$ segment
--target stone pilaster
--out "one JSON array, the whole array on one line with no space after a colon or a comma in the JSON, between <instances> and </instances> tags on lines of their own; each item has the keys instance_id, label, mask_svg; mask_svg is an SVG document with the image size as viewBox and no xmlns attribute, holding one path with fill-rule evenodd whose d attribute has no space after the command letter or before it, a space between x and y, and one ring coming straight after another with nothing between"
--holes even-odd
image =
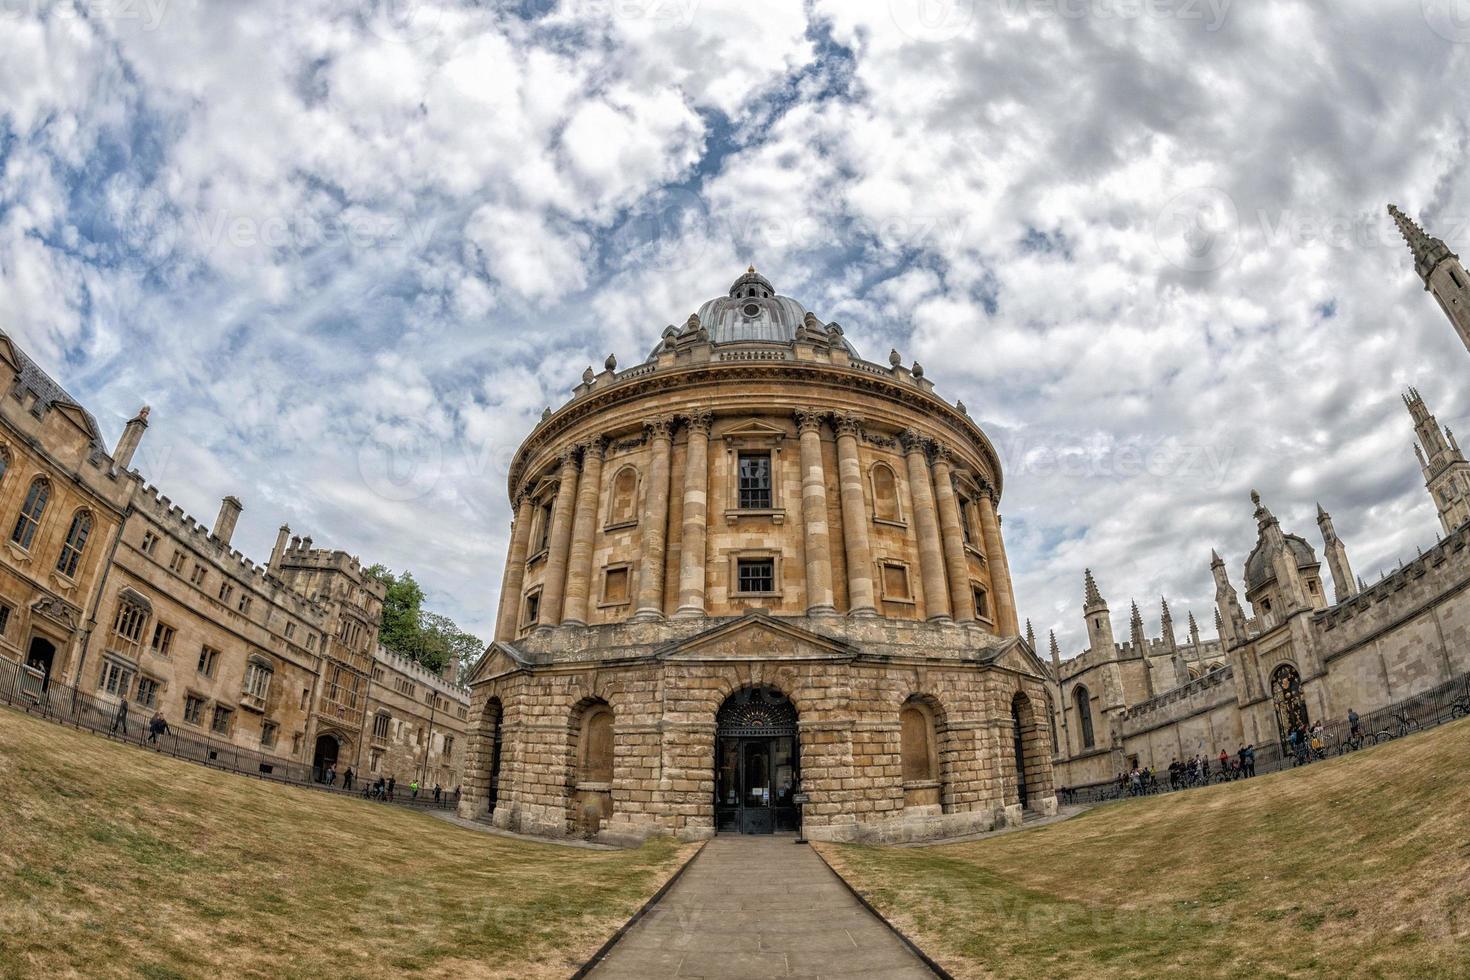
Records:
<instances>
[{"instance_id":1,"label":"stone pilaster","mask_svg":"<svg viewBox=\"0 0 1470 980\"><path fill-rule=\"evenodd\" d=\"M933 478L944 557L947 570L951 604L954 617L958 622L973 622L976 617L974 595L970 585L969 566L965 551L962 517L952 478L952 467L948 452L942 445L936 445L933 462Z\"/></svg>"},{"instance_id":2,"label":"stone pilaster","mask_svg":"<svg viewBox=\"0 0 1470 980\"><path fill-rule=\"evenodd\" d=\"M863 488L863 478L858 452L858 437L861 421L853 415L841 415L836 420L839 479L848 585L849 615L876 615L873 567L868 530L868 511Z\"/></svg>"},{"instance_id":3,"label":"stone pilaster","mask_svg":"<svg viewBox=\"0 0 1470 980\"><path fill-rule=\"evenodd\" d=\"M999 520L994 508L994 490L985 486L978 500L982 533L988 562L995 609L994 618L997 631L1003 636L1014 636L1019 634L1019 630L1013 592L999 524Z\"/></svg>"},{"instance_id":4,"label":"stone pilaster","mask_svg":"<svg viewBox=\"0 0 1470 980\"><path fill-rule=\"evenodd\" d=\"M496 641L509 641L515 638L520 612L520 604L531 525L533 518L533 503L528 488L523 487L516 495L515 512L506 566L502 582L495 634Z\"/></svg>"},{"instance_id":5,"label":"stone pilaster","mask_svg":"<svg viewBox=\"0 0 1470 980\"><path fill-rule=\"evenodd\" d=\"M682 501L682 524L679 564L679 604L675 616L703 616L706 611L706 552L708 493L708 446L712 415L705 411L695 411L685 416L688 432L685 478Z\"/></svg>"},{"instance_id":6,"label":"stone pilaster","mask_svg":"<svg viewBox=\"0 0 1470 980\"><path fill-rule=\"evenodd\" d=\"M565 624L586 625L590 598L593 552L597 516L600 504L601 472L607 442L599 436L582 446L582 468L572 529L569 562L561 622Z\"/></svg>"},{"instance_id":7,"label":"stone pilaster","mask_svg":"<svg viewBox=\"0 0 1470 980\"><path fill-rule=\"evenodd\" d=\"M808 615L835 612L827 505L827 490L823 466L821 438L821 414L815 410L803 409L795 412L800 439L800 460L802 475L802 510Z\"/></svg>"},{"instance_id":8,"label":"stone pilaster","mask_svg":"<svg viewBox=\"0 0 1470 980\"><path fill-rule=\"evenodd\" d=\"M638 598L633 619L639 621L663 618L664 587L670 483L672 429L675 420L669 416L660 416L643 423L649 435L651 458L647 479L642 531Z\"/></svg>"},{"instance_id":9,"label":"stone pilaster","mask_svg":"<svg viewBox=\"0 0 1470 980\"><path fill-rule=\"evenodd\" d=\"M553 507L551 531L548 543L548 554L540 607L539 626L554 626L561 622L578 482L577 449L573 447L564 451L560 456L559 485Z\"/></svg>"},{"instance_id":10,"label":"stone pilaster","mask_svg":"<svg viewBox=\"0 0 1470 980\"><path fill-rule=\"evenodd\" d=\"M951 616L950 601L931 474L927 456L928 440L914 429L908 429L900 435L905 452L919 553L921 577L928 620L947 619Z\"/></svg>"}]
</instances>

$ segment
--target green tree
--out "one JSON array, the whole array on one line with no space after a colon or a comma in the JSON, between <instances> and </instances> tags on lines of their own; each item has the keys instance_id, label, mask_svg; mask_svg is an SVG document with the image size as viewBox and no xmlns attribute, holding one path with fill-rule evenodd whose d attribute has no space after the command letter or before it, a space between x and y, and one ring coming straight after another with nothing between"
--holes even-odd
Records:
<instances>
[{"instance_id":1,"label":"green tree","mask_svg":"<svg viewBox=\"0 0 1470 980\"><path fill-rule=\"evenodd\" d=\"M484 652L487 644L477 637L463 630L449 618L436 613L423 613L424 632L434 637L443 645L447 662L456 663L455 680L462 680L468 671Z\"/></svg>"},{"instance_id":2,"label":"green tree","mask_svg":"<svg viewBox=\"0 0 1470 980\"><path fill-rule=\"evenodd\" d=\"M380 563L366 568L366 575L386 585L379 639L388 648L419 663L438 674L448 663L456 664L455 679L459 679L485 649L483 641L465 632L446 616L422 610L425 594L410 572L395 573Z\"/></svg>"}]
</instances>

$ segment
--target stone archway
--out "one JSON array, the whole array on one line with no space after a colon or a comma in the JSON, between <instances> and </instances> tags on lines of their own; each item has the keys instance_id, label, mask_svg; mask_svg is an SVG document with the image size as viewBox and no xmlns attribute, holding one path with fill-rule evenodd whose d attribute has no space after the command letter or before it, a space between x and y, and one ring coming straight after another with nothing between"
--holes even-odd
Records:
<instances>
[{"instance_id":1,"label":"stone archway","mask_svg":"<svg viewBox=\"0 0 1470 980\"><path fill-rule=\"evenodd\" d=\"M313 761L313 778L317 781L325 781L326 771L337 763L342 748L339 740L333 733L321 733L316 740Z\"/></svg>"},{"instance_id":2,"label":"stone archway","mask_svg":"<svg viewBox=\"0 0 1470 980\"><path fill-rule=\"evenodd\" d=\"M1008 796L1007 803L1017 803L1024 809L1034 809L1040 802L1053 795L1050 768L1050 755L1046 750L1045 736L1037 720L1035 706L1030 696L1018 691L1011 700L1012 734L1016 789L1013 799Z\"/></svg>"},{"instance_id":3,"label":"stone archway","mask_svg":"<svg viewBox=\"0 0 1470 980\"><path fill-rule=\"evenodd\" d=\"M32 637L26 656L26 665L42 673L42 690L47 689L55 664L56 647L53 642L45 637L39 635Z\"/></svg>"},{"instance_id":4,"label":"stone archway","mask_svg":"<svg viewBox=\"0 0 1470 980\"><path fill-rule=\"evenodd\" d=\"M800 816L794 797L799 788L800 772L797 709L789 697L775 687L757 686L740 689L726 698L716 713L715 766L715 831L758 834L797 830Z\"/></svg>"}]
</instances>

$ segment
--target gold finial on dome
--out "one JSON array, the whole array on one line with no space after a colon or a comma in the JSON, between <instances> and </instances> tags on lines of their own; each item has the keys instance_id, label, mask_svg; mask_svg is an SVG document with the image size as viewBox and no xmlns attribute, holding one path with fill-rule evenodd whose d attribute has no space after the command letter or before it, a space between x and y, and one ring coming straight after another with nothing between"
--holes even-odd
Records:
<instances>
[{"instance_id":1,"label":"gold finial on dome","mask_svg":"<svg viewBox=\"0 0 1470 980\"><path fill-rule=\"evenodd\" d=\"M752 263L751 265L748 266L748 274L755 274L756 271Z\"/></svg>"}]
</instances>

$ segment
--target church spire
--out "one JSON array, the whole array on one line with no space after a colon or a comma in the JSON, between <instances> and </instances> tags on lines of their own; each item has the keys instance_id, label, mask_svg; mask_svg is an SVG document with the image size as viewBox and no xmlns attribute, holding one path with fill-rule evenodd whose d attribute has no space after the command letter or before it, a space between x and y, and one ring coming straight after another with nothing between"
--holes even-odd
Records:
<instances>
[{"instance_id":1,"label":"church spire","mask_svg":"<svg viewBox=\"0 0 1470 980\"><path fill-rule=\"evenodd\" d=\"M1443 430L1416 389L1411 386L1403 397L1414 423L1417 440L1415 450L1430 494L1439 516L1443 532L1448 534L1470 520L1470 465L1447 428Z\"/></svg>"},{"instance_id":2,"label":"church spire","mask_svg":"<svg viewBox=\"0 0 1470 980\"><path fill-rule=\"evenodd\" d=\"M1413 255L1415 272L1424 283L1426 291L1432 292L1465 346L1470 350L1470 277L1457 257L1442 240L1429 235L1413 220L1391 203L1388 210Z\"/></svg>"},{"instance_id":3,"label":"church spire","mask_svg":"<svg viewBox=\"0 0 1470 980\"><path fill-rule=\"evenodd\" d=\"M1028 617L1025 623L1025 634L1028 645L1034 652L1036 649L1035 635L1031 621Z\"/></svg>"},{"instance_id":4,"label":"church spire","mask_svg":"<svg viewBox=\"0 0 1470 980\"><path fill-rule=\"evenodd\" d=\"M1329 566L1334 588L1334 598L1337 603L1342 602L1356 593L1356 589L1345 546L1336 533L1330 516L1318 502L1317 508L1318 514L1317 521L1324 540L1324 550Z\"/></svg>"},{"instance_id":5,"label":"church spire","mask_svg":"<svg viewBox=\"0 0 1470 980\"><path fill-rule=\"evenodd\" d=\"M1190 644L1192 648L1198 649L1201 644L1199 628L1191 609L1188 614L1188 631L1190 639Z\"/></svg>"}]
</instances>

